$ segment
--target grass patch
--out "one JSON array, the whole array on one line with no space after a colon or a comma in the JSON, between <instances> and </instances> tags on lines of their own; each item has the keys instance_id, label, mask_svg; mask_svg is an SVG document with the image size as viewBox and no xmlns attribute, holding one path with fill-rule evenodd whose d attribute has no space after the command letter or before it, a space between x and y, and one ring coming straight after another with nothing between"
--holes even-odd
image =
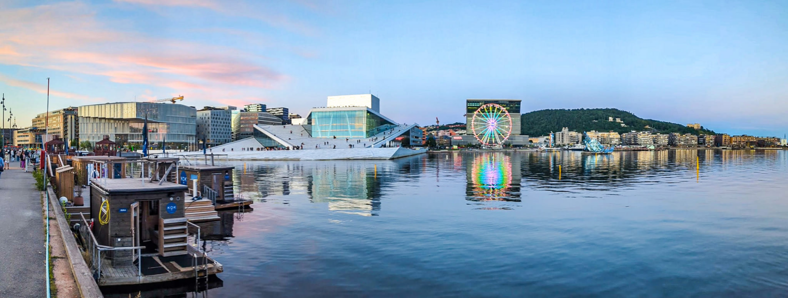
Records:
<instances>
[{"instance_id":1,"label":"grass patch","mask_svg":"<svg viewBox=\"0 0 788 298\"><path fill-rule=\"evenodd\" d=\"M57 297L57 287L55 282L54 269L54 259L52 255L52 249L51 245L48 245L47 250L47 255L49 259L49 265L48 263L49 271L49 281L51 297ZM40 193L40 200L42 208L42 220L44 224L43 229L43 233L46 240L47 234L46 226L49 220L55 220L55 217L47 217L45 207L45 197L44 193Z\"/></svg>"},{"instance_id":2,"label":"grass patch","mask_svg":"<svg viewBox=\"0 0 788 298\"><path fill-rule=\"evenodd\" d=\"M35 179L35 185L36 189L40 191L44 191L46 190L45 179L43 172L38 170L33 170L32 174Z\"/></svg>"}]
</instances>

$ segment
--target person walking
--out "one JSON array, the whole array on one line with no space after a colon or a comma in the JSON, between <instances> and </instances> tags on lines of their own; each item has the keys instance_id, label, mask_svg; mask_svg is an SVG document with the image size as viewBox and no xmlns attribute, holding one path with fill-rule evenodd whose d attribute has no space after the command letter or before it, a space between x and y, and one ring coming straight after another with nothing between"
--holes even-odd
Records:
<instances>
[{"instance_id":1,"label":"person walking","mask_svg":"<svg viewBox=\"0 0 788 298\"><path fill-rule=\"evenodd\" d=\"M1 175L4 170L5 165L5 161L1 156L0 159L0 177Z\"/></svg>"}]
</instances>

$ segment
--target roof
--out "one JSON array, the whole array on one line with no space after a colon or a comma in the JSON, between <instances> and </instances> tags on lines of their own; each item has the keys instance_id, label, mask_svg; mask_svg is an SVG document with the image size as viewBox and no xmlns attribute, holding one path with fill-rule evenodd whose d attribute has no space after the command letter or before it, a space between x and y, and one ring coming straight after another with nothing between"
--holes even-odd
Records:
<instances>
[{"instance_id":1,"label":"roof","mask_svg":"<svg viewBox=\"0 0 788 298\"><path fill-rule=\"evenodd\" d=\"M106 161L111 160L116 161L114 160L120 161L127 160L127 159L123 157L111 156L76 156L72 158L72 160L87 161Z\"/></svg>"},{"instance_id":2,"label":"roof","mask_svg":"<svg viewBox=\"0 0 788 298\"><path fill-rule=\"evenodd\" d=\"M231 170L235 168L231 166L221 166L201 165L189 165L183 166L184 165L180 166L180 169L193 170L201 171L206 170Z\"/></svg>"},{"instance_id":3,"label":"roof","mask_svg":"<svg viewBox=\"0 0 788 298\"><path fill-rule=\"evenodd\" d=\"M101 189L110 194L129 193L163 192L183 192L187 190L187 186L179 184L163 181L160 186L158 181L151 182L146 178L144 181L139 178L123 178L121 179L96 179L92 180L92 185Z\"/></svg>"}]
</instances>

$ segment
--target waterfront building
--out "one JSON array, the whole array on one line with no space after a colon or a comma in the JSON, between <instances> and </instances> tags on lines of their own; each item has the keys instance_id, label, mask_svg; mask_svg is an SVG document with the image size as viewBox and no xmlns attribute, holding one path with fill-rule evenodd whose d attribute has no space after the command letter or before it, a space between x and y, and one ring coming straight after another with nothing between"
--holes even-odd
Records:
<instances>
[{"instance_id":1,"label":"waterfront building","mask_svg":"<svg viewBox=\"0 0 788 298\"><path fill-rule=\"evenodd\" d=\"M698 144L699 146L712 147L714 146L715 137L714 135L710 135L700 134L702 135L698 135Z\"/></svg>"},{"instance_id":2,"label":"waterfront building","mask_svg":"<svg viewBox=\"0 0 788 298\"><path fill-rule=\"evenodd\" d=\"M582 139L582 134L574 131L569 131L567 127L563 127L561 131L555 133L555 145L560 146L568 145L572 145L580 143Z\"/></svg>"},{"instance_id":3,"label":"waterfront building","mask_svg":"<svg viewBox=\"0 0 788 298\"><path fill-rule=\"evenodd\" d=\"M267 107L266 112L270 114L278 117L282 119L282 124L290 124L289 113L289 109L285 107L278 107L276 108L268 108Z\"/></svg>"},{"instance_id":4,"label":"waterfront building","mask_svg":"<svg viewBox=\"0 0 788 298\"><path fill-rule=\"evenodd\" d=\"M669 145L677 147L694 147L698 145L698 137L694 135L688 133L683 135L679 133L671 133L669 136Z\"/></svg>"},{"instance_id":5,"label":"waterfront building","mask_svg":"<svg viewBox=\"0 0 788 298\"><path fill-rule=\"evenodd\" d=\"M780 146L788 146L788 139L783 138L783 139L780 140Z\"/></svg>"},{"instance_id":6,"label":"waterfront building","mask_svg":"<svg viewBox=\"0 0 788 298\"><path fill-rule=\"evenodd\" d=\"M380 108L379 99L371 94L360 95L334 96L328 97L327 107L314 108L296 124L282 125L281 119L266 112L252 112L240 111L233 116L233 128L239 130L235 135L236 140L230 143L214 147L211 152L235 152L261 158L274 158L278 157L292 159L386 159L419 154L424 152L397 147L422 146L425 133L415 124L399 124L375 110ZM283 149L302 149L288 152L274 153L253 153L259 151L279 151ZM307 151L320 149L338 149L330 153L315 153ZM270 123L264 123L263 115L272 118ZM391 150L374 150L382 147L396 147Z\"/></svg>"},{"instance_id":7,"label":"waterfront building","mask_svg":"<svg viewBox=\"0 0 788 298\"><path fill-rule=\"evenodd\" d=\"M282 119L263 111L262 112L241 110L240 112L233 114L231 127L232 131L232 138L234 141L239 140L253 136L255 130L254 125L282 125Z\"/></svg>"},{"instance_id":8,"label":"waterfront building","mask_svg":"<svg viewBox=\"0 0 788 298\"><path fill-rule=\"evenodd\" d=\"M213 146L223 144L232 141L232 132L231 119L232 111L237 108L230 106L218 108L205 106L203 109L196 112L197 141L199 142L205 139L206 145Z\"/></svg>"},{"instance_id":9,"label":"waterfront building","mask_svg":"<svg viewBox=\"0 0 788 298\"><path fill-rule=\"evenodd\" d=\"M650 146L654 145L654 139L650 132L638 132L637 135L637 145L644 146Z\"/></svg>"},{"instance_id":10,"label":"waterfront building","mask_svg":"<svg viewBox=\"0 0 788 298\"><path fill-rule=\"evenodd\" d=\"M142 133L143 126L147 117L148 137L150 148L156 148L159 142L166 140L167 144L174 148L183 148L196 143L196 108L179 104L142 102L116 102L83 106L79 107L79 141L88 141L94 144L102 140L104 135L108 135L110 139L120 146L128 146L132 145L141 149L143 140Z\"/></svg>"},{"instance_id":11,"label":"waterfront building","mask_svg":"<svg viewBox=\"0 0 788 298\"><path fill-rule=\"evenodd\" d=\"M715 145L719 147L723 147L722 146L726 147L731 145L731 139L729 135L727 134L717 134L715 137Z\"/></svg>"},{"instance_id":12,"label":"waterfront building","mask_svg":"<svg viewBox=\"0 0 788 298\"><path fill-rule=\"evenodd\" d=\"M66 144L70 144L70 141L79 137L78 108L72 107L52 111L48 113L41 113L32 119L32 127L43 130L46 129L48 124L48 133L51 138L47 141L51 140L56 136L64 140Z\"/></svg>"},{"instance_id":13,"label":"waterfront building","mask_svg":"<svg viewBox=\"0 0 788 298\"><path fill-rule=\"evenodd\" d=\"M492 103L500 105L507 110L512 120L511 135L513 136L521 134L521 100L505 99L466 99L466 110L465 114L466 118L466 126L467 134L472 134L471 125L474 113L483 105Z\"/></svg>"},{"instance_id":14,"label":"waterfront building","mask_svg":"<svg viewBox=\"0 0 788 298\"><path fill-rule=\"evenodd\" d=\"M630 131L632 132L625 133L621 135L621 143L624 145L638 145L638 133L635 131Z\"/></svg>"},{"instance_id":15,"label":"waterfront building","mask_svg":"<svg viewBox=\"0 0 788 298\"><path fill-rule=\"evenodd\" d=\"M612 132L598 132L593 130L585 133L589 136L589 138L597 140L601 144L611 146L618 146L621 142L621 137L619 133L611 131Z\"/></svg>"},{"instance_id":16,"label":"waterfront building","mask_svg":"<svg viewBox=\"0 0 788 298\"><path fill-rule=\"evenodd\" d=\"M652 135L653 139L653 145L656 146L668 146L669 144L669 135L667 134L655 133L657 134Z\"/></svg>"}]
</instances>

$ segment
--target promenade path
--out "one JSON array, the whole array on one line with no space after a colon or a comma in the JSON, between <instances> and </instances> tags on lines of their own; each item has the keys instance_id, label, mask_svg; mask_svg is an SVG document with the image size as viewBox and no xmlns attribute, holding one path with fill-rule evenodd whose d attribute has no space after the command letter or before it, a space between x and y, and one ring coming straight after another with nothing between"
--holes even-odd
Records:
<instances>
[{"instance_id":1,"label":"promenade path","mask_svg":"<svg viewBox=\"0 0 788 298\"><path fill-rule=\"evenodd\" d=\"M45 278L45 242L40 192L34 189L34 179L30 173L26 173L19 167L19 162L13 162L10 169L6 169L0 176L0 297L46 297Z\"/></svg>"}]
</instances>

